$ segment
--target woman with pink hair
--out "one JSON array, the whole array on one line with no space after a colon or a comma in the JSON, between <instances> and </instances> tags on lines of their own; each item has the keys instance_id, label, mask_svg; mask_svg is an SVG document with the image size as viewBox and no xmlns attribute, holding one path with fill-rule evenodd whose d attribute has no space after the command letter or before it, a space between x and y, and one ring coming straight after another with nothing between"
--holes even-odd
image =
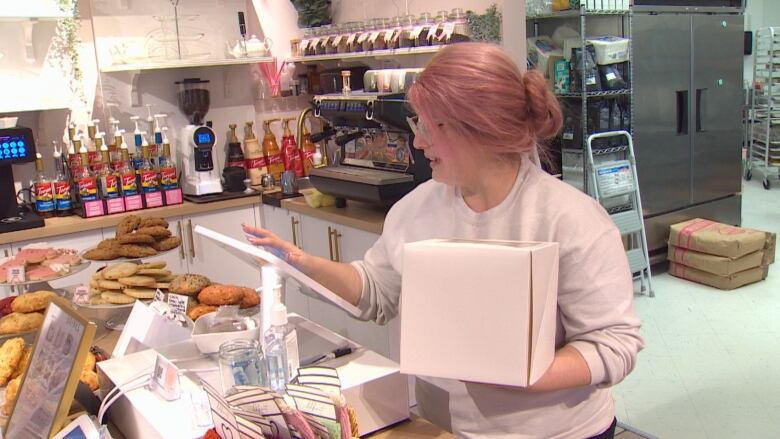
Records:
<instances>
[{"instance_id":1,"label":"woman with pink hair","mask_svg":"<svg viewBox=\"0 0 780 439\"><path fill-rule=\"evenodd\" d=\"M595 200L544 172L538 165L541 140L555 136L561 126L561 109L544 78L535 70L524 74L499 47L478 43L459 43L442 49L426 67L408 93L408 99L417 116L409 122L415 134L414 143L431 162L432 180L422 184L394 205L387 214L382 235L361 262L339 263L310 255L263 229L244 227L252 243L272 248L313 278L361 309L363 318L383 325L397 315L400 295L403 244L431 238L453 238L559 242L560 251L556 353L549 370L529 388L490 385L427 377L417 377L416 396L422 416L461 437L549 438L606 438L614 436L615 416L610 386L619 382L632 370L643 343L639 320L633 308L632 279L620 234L606 212Z\"/></svg>"}]
</instances>

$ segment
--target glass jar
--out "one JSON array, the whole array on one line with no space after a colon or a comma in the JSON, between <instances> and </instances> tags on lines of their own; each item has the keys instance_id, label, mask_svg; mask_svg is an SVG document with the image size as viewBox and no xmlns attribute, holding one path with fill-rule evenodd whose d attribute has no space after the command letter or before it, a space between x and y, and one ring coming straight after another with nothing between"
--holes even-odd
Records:
<instances>
[{"instance_id":1,"label":"glass jar","mask_svg":"<svg viewBox=\"0 0 780 439\"><path fill-rule=\"evenodd\" d=\"M336 38L336 53L348 53L348 45L347 43L349 36L352 32L353 26L353 22L348 22L339 26L339 34Z\"/></svg>"},{"instance_id":2,"label":"glass jar","mask_svg":"<svg viewBox=\"0 0 780 439\"><path fill-rule=\"evenodd\" d=\"M399 48L406 48L415 47L415 39L411 36L415 26L415 18L412 14L401 17L401 28L399 40Z\"/></svg>"},{"instance_id":3,"label":"glass jar","mask_svg":"<svg viewBox=\"0 0 780 439\"><path fill-rule=\"evenodd\" d=\"M241 385L268 386L268 377L263 354L257 340L233 340L222 343L219 348L219 364L223 394L228 395L234 386Z\"/></svg>"},{"instance_id":4,"label":"glass jar","mask_svg":"<svg viewBox=\"0 0 780 439\"><path fill-rule=\"evenodd\" d=\"M386 33L389 26L387 18L376 18L375 21L376 33L376 37L373 42L372 45L373 50L383 50L387 49Z\"/></svg>"},{"instance_id":5,"label":"glass jar","mask_svg":"<svg viewBox=\"0 0 780 439\"><path fill-rule=\"evenodd\" d=\"M395 49L399 48L399 39L401 35L403 26L402 23L402 19L400 16L396 16L390 19L385 36L386 44L388 49Z\"/></svg>"},{"instance_id":6,"label":"glass jar","mask_svg":"<svg viewBox=\"0 0 780 439\"><path fill-rule=\"evenodd\" d=\"M450 17L450 22L453 23L453 30L448 42L453 43L462 42L471 40L471 35L466 14L464 12L462 8L453 8Z\"/></svg>"},{"instance_id":7,"label":"glass jar","mask_svg":"<svg viewBox=\"0 0 780 439\"><path fill-rule=\"evenodd\" d=\"M301 41L301 47L300 49L303 56L312 55L314 54L313 46L314 30L315 29L309 28L304 29L304 33L303 37Z\"/></svg>"},{"instance_id":8,"label":"glass jar","mask_svg":"<svg viewBox=\"0 0 780 439\"><path fill-rule=\"evenodd\" d=\"M330 39L332 32L332 25L325 25L320 27L319 32L319 38L320 38L318 46L316 48L316 55L323 55L328 53L328 47Z\"/></svg>"},{"instance_id":9,"label":"glass jar","mask_svg":"<svg viewBox=\"0 0 780 439\"><path fill-rule=\"evenodd\" d=\"M352 43L349 47L349 52L363 52L362 42L361 38L368 38L363 36L365 33L365 27L363 22L354 22L354 33L355 37L352 42Z\"/></svg>"},{"instance_id":10,"label":"glass jar","mask_svg":"<svg viewBox=\"0 0 780 439\"><path fill-rule=\"evenodd\" d=\"M361 36L361 42L362 48L364 52L371 51L372 49L372 41L371 37L377 32L375 19L371 19L364 22L364 32Z\"/></svg>"},{"instance_id":11,"label":"glass jar","mask_svg":"<svg viewBox=\"0 0 780 439\"><path fill-rule=\"evenodd\" d=\"M445 44L444 40L443 40L445 29L449 20L449 12L444 10L438 12L434 22L434 26L433 30L429 31L429 38L432 45L440 45Z\"/></svg>"},{"instance_id":12,"label":"glass jar","mask_svg":"<svg viewBox=\"0 0 780 439\"><path fill-rule=\"evenodd\" d=\"M330 31L326 49L326 54L338 54L338 45L341 39L341 25L332 25Z\"/></svg>"},{"instance_id":13,"label":"glass jar","mask_svg":"<svg viewBox=\"0 0 780 439\"><path fill-rule=\"evenodd\" d=\"M415 38L415 45L419 47L422 46L426 46L430 45L428 34L433 24L433 20L430 13L425 12L420 15L418 20L417 25L414 30L413 35Z\"/></svg>"}]
</instances>

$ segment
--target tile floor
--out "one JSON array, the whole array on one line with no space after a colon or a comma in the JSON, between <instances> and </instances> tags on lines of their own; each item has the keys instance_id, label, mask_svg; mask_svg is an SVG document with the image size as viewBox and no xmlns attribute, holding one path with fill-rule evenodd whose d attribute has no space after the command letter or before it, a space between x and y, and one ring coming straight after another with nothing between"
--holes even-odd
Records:
<instances>
[{"instance_id":1,"label":"tile floor","mask_svg":"<svg viewBox=\"0 0 780 439\"><path fill-rule=\"evenodd\" d=\"M769 277L764 281L729 292L721 291L663 274L653 276L656 298L636 297L636 307L642 319L646 347L640 354L636 368L624 381L614 388L618 420L632 427L660 438L709 439L724 438L780 438L780 291L780 262L770 268ZM775 187L767 192L756 179L744 183L742 216L744 226L780 233L780 182L773 181Z\"/></svg>"}]
</instances>

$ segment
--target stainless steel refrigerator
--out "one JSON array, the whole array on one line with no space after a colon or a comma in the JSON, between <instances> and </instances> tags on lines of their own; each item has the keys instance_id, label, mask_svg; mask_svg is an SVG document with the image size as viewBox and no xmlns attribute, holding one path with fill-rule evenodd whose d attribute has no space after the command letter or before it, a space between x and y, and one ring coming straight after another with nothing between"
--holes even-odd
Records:
<instances>
[{"instance_id":1,"label":"stainless steel refrigerator","mask_svg":"<svg viewBox=\"0 0 780 439\"><path fill-rule=\"evenodd\" d=\"M725 14L721 8L705 13L680 12L672 8L636 8L633 19L634 138L638 174L649 249L659 261L667 244L669 225L697 216L736 225L741 223L741 154L742 132L743 44L744 18L739 7Z\"/></svg>"}]
</instances>

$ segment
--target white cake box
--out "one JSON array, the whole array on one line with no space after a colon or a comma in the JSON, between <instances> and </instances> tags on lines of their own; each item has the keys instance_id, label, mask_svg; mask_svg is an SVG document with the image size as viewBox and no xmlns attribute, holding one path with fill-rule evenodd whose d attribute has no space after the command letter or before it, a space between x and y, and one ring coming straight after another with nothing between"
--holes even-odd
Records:
<instances>
[{"instance_id":1,"label":"white cake box","mask_svg":"<svg viewBox=\"0 0 780 439\"><path fill-rule=\"evenodd\" d=\"M534 383L546 372L554 356L557 307L558 261L558 243L536 242L442 240L428 240L406 244L404 250L401 307L401 336L400 367L402 373L477 382L526 387Z\"/></svg>"}]
</instances>

